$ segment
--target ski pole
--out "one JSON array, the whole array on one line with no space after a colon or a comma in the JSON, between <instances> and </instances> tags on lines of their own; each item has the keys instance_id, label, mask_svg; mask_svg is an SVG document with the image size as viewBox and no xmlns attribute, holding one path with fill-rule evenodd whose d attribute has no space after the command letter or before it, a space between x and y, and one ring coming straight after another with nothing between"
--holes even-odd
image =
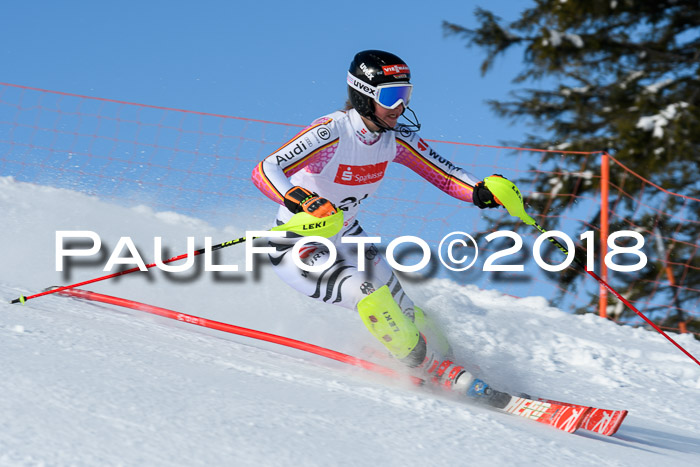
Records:
<instances>
[{"instance_id":1,"label":"ski pole","mask_svg":"<svg viewBox=\"0 0 700 467\"><path fill-rule=\"evenodd\" d=\"M543 228L530 216L525 211L521 193L515 185L510 181L504 178L495 176L485 178L484 182L487 187L504 207L505 207L511 216L519 218L527 225L533 225L542 235L548 232ZM669 336L614 289L594 272L588 269L584 263L574 253L574 262L612 293L628 307L690 358L697 364L700 365L700 361L696 358ZM554 237L548 237L548 240L556 246L561 251L568 256L570 251Z\"/></svg>"},{"instance_id":2,"label":"ski pole","mask_svg":"<svg viewBox=\"0 0 700 467\"><path fill-rule=\"evenodd\" d=\"M336 234L343 227L343 211L339 210L336 214L322 218L315 217L305 212L296 213L287 223L268 229L272 231L287 231L306 236L318 236L329 238ZM130 269L81 282L70 285L50 288L34 295L22 296L12 300L11 304L24 303L28 300L97 282L132 273L141 270L138 266ZM231 246L245 242L247 237L242 237L237 239L224 242L211 247L211 251L216 251ZM161 262L165 264L188 258L189 254L185 253ZM206 248L195 250L192 256L198 256L206 252ZM156 263L146 264L147 269L155 267ZM253 240L260 237L254 237Z\"/></svg>"},{"instance_id":3,"label":"ski pole","mask_svg":"<svg viewBox=\"0 0 700 467\"><path fill-rule=\"evenodd\" d=\"M97 282L142 270L138 267L134 267L126 270L81 282L69 285L46 289L42 292L33 295L25 296L21 296L9 302L12 304L20 303L24 304L28 300L50 294ZM212 246L211 251L215 251L225 247L235 245L247 241L245 236L240 238ZM182 254L163 261L163 264L174 262L188 257L188 254ZM194 257L206 252L204 248L192 252ZM155 263L151 263L144 266L149 269L157 265Z\"/></svg>"}]
</instances>

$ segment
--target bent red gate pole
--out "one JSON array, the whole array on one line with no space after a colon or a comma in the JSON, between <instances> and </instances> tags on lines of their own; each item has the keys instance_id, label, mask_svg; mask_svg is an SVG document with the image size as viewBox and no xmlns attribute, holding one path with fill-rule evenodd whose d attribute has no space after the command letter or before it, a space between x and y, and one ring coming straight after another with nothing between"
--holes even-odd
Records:
<instances>
[{"instance_id":1,"label":"bent red gate pole","mask_svg":"<svg viewBox=\"0 0 700 467\"><path fill-rule=\"evenodd\" d=\"M148 313L187 323L276 344L311 353L365 369L377 373L396 378L405 376L389 368L355 357L312 344L268 333L195 316L122 298L97 293L80 289L68 289L58 292L59 294L87 300L110 304ZM421 385L426 381L418 377L410 376L409 380L414 384Z\"/></svg>"}]
</instances>

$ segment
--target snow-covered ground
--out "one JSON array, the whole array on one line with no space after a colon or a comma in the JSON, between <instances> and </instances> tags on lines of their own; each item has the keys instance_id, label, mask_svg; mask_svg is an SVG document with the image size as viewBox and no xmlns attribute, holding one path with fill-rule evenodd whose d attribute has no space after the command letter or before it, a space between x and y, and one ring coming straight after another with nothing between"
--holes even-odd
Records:
<instances>
[{"instance_id":1,"label":"snow-covered ground","mask_svg":"<svg viewBox=\"0 0 700 467\"><path fill-rule=\"evenodd\" d=\"M244 231L269 224L269 216L231 219L229 228L216 230L202 221L170 213L157 213L145 207L123 208L75 192L16 182L8 177L0 178L1 230L0 303L0 465L568 465L700 466L700 368L657 333L616 325L591 315L577 316L552 308L540 297L515 298L438 279L405 285L416 301L439 316L462 361L497 388L608 408L627 409L631 412L617 434L610 438L583 431L572 434L367 373L314 355L129 310L52 295L29 300L25 306L7 304L12 299L54 285L73 283L104 275L103 266L120 236L132 237L147 263L153 259L153 236L161 236L169 257L185 252L187 235L196 236L198 248L209 235L217 243L244 235ZM353 313L300 296L282 283L267 266L259 265L257 274L192 271L170 275L154 270L97 283L83 288L258 330L274 333L366 358L381 350ZM90 230L99 233L105 247L100 259L84 259L61 274L55 268L55 232L59 230ZM243 245L222 250L217 263L244 265ZM684 334L676 340L696 356L700 356L700 343Z\"/></svg>"}]
</instances>

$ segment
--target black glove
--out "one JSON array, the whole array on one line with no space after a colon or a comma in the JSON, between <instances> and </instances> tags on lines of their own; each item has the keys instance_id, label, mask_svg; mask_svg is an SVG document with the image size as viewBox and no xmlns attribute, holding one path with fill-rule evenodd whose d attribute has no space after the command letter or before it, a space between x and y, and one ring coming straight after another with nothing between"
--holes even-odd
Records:
<instances>
[{"instance_id":1,"label":"black glove","mask_svg":"<svg viewBox=\"0 0 700 467\"><path fill-rule=\"evenodd\" d=\"M476 183L473 191L472 198L473 204L481 209L490 208L496 208L502 206L487 187L483 181ZM501 175L496 174L492 176L506 178Z\"/></svg>"},{"instance_id":2,"label":"black glove","mask_svg":"<svg viewBox=\"0 0 700 467\"><path fill-rule=\"evenodd\" d=\"M296 186L286 192L284 199L285 206L294 214L304 211L318 218L329 216L334 214L338 211L333 204L328 200L302 187Z\"/></svg>"}]
</instances>

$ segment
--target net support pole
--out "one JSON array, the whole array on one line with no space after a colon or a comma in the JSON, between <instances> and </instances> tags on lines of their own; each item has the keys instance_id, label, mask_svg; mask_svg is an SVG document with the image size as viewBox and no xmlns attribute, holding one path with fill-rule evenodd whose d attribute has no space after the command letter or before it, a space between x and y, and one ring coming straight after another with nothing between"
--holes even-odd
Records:
<instances>
[{"instance_id":1,"label":"net support pole","mask_svg":"<svg viewBox=\"0 0 700 467\"><path fill-rule=\"evenodd\" d=\"M605 258L608 250L607 243L609 232L609 219L608 215L609 211L609 156L607 152L603 152L601 156L601 172L600 193L601 197L600 220L600 276L606 283L609 282L607 267L605 263ZM607 303L608 291L606 287L601 284L599 288L599 315L603 318L607 318Z\"/></svg>"}]
</instances>

